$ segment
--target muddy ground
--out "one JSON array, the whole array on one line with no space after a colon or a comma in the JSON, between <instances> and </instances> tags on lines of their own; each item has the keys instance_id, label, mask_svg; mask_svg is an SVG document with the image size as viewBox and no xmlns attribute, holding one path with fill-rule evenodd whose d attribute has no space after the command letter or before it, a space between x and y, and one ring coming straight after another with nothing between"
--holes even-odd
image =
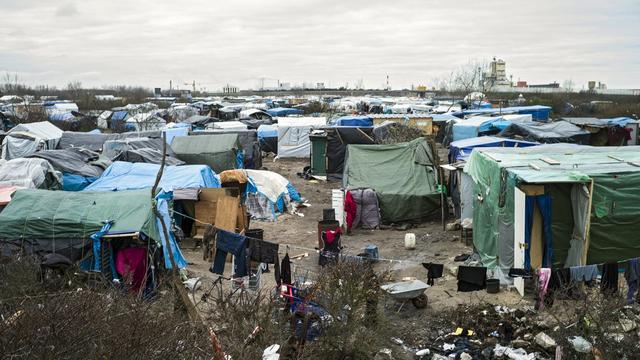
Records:
<instances>
[{"instance_id":1,"label":"muddy ground","mask_svg":"<svg viewBox=\"0 0 640 360\"><path fill-rule=\"evenodd\" d=\"M398 260L396 261L380 261L376 266L379 271L389 271L391 276L390 281L400 280L404 277L414 277L426 282L427 273L420 263L425 262L444 263L456 267L461 264L453 261L454 256L465 253L471 253L472 248L464 245L460 239L460 231L444 231L440 219L436 219L405 231L389 229L383 230L369 230L355 229L351 235L343 237L344 253L355 255L361 252L366 245L374 244L379 248L380 258ZM265 158L263 166L267 169L281 174L290 180L303 197L312 205L301 210L305 217L288 214L280 215L276 222L252 221L251 227L264 229L264 239L281 244L281 256L286 250L285 244L291 245L289 252L290 256L309 252L309 257L294 261L294 271L300 275L309 273L310 278L319 270L317 253L312 250L317 246L317 222L322 219L322 209L331 207L331 189L339 189L342 183L311 180L305 180L296 175L308 164L308 160L288 160ZM415 316L428 316L431 311L435 312L461 304L486 302L496 304L513 305L530 302L523 299L514 291L503 291L498 294L488 294L484 291L468 293L457 293L456 288L456 278L445 269L445 277L436 280L435 286L427 290L429 301L427 309L418 311L409 305L402 310ZM200 250L194 250L189 244L184 244L183 250L190 264L188 269L196 276L213 279L217 276L208 271L210 264L203 261ZM404 246L404 237L407 232L416 233L416 250L406 250ZM264 274L265 285L274 284L271 274Z\"/></svg>"}]
</instances>

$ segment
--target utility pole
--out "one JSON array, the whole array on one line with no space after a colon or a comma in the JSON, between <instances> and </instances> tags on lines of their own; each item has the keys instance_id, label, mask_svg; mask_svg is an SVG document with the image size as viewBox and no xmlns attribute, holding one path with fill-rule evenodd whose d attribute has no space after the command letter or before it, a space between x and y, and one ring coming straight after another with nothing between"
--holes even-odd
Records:
<instances>
[{"instance_id":1,"label":"utility pole","mask_svg":"<svg viewBox=\"0 0 640 360\"><path fill-rule=\"evenodd\" d=\"M171 98L172 94L172 80L170 80L169 83L169 95Z\"/></svg>"}]
</instances>

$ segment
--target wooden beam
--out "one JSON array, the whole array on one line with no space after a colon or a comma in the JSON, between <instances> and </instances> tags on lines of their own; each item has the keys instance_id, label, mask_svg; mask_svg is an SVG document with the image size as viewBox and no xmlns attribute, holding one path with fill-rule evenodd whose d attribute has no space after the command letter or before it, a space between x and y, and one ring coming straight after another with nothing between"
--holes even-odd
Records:
<instances>
[{"instance_id":1,"label":"wooden beam","mask_svg":"<svg viewBox=\"0 0 640 360\"><path fill-rule=\"evenodd\" d=\"M550 165L560 165L560 162L551 158L547 157L542 157L538 160L540 160Z\"/></svg>"}]
</instances>

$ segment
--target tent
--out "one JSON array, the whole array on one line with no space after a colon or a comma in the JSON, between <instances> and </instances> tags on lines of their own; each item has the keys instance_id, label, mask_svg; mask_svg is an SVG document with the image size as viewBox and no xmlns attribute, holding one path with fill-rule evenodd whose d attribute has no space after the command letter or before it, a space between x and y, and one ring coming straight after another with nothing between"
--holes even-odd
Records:
<instances>
[{"instance_id":1,"label":"tent","mask_svg":"<svg viewBox=\"0 0 640 360\"><path fill-rule=\"evenodd\" d=\"M38 158L46 160L52 165L54 169L62 173L62 180L63 190L70 191L79 191L98 178L111 163L111 161L97 153L83 148L71 148L62 150L47 150L38 152L30 156L32 158Z\"/></svg>"},{"instance_id":2,"label":"tent","mask_svg":"<svg viewBox=\"0 0 640 360\"><path fill-rule=\"evenodd\" d=\"M291 209L291 201L298 202L302 201L300 195L290 182L280 174L274 172L262 170L245 170L248 180L246 190L246 194L245 203L248 211L253 218L264 220L275 220L278 213L282 213L287 209Z\"/></svg>"},{"instance_id":3,"label":"tent","mask_svg":"<svg viewBox=\"0 0 640 360\"><path fill-rule=\"evenodd\" d=\"M599 146L607 146L636 145L638 134L638 121L634 119L626 117L613 118L609 119L589 118L565 117L561 119L579 127L590 133L590 145Z\"/></svg>"},{"instance_id":4,"label":"tent","mask_svg":"<svg viewBox=\"0 0 640 360\"><path fill-rule=\"evenodd\" d=\"M215 122L208 124L206 128L209 129L216 131L231 131L246 130L248 129L247 125L239 121L224 121L222 122Z\"/></svg>"},{"instance_id":5,"label":"tent","mask_svg":"<svg viewBox=\"0 0 640 360\"><path fill-rule=\"evenodd\" d=\"M373 118L366 116L344 116L334 120L333 123L336 126L345 126L366 127L373 127Z\"/></svg>"},{"instance_id":6,"label":"tent","mask_svg":"<svg viewBox=\"0 0 640 360\"><path fill-rule=\"evenodd\" d=\"M348 189L361 188L371 188L376 191L380 206L382 221L386 223L416 222L421 221L440 210L440 195L436 179L437 174L435 157L426 139L420 137L410 142L388 145L348 145L343 180L344 187Z\"/></svg>"},{"instance_id":7,"label":"tent","mask_svg":"<svg viewBox=\"0 0 640 360\"><path fill-rule=\"evenodd\" d=\"M453 115L461 118L470 115L487 115L519 114L528 114L532 116L532 120L537 121L548 121L549 119L552 108L548 106L536 105L530 106L522 106L499 108L482 109L468 110L464 110L451 113Z\"/></svg>"},{"instance_id":8,"label":"tent","mask_svg":"<svg viewBox=\"0 0 640 360\"><path fill-rule=\"evenodd\" d=\"M104 142L102 154L111 159L116 159L120 154L129 150L152 149L162 153L164 147L163 138L131 137L133 138L128 138L113 140L108 140ZM175 154L170 146L167 144L166 149L167 155L171 157L175 157Z\"/></svg>"},{"instance_id":9,"label":"tent","mask_svg":"<svg viewBox=\"0 0 640 360\"><path fill-rule=\"evenodd\" d=\"M298 117L296 118L278 118L278 157L283 158L305 158L310 156L310 145L309 134L312 129L315 129L326 125L326 118L322 117Z\"/></svg>"},{"instance_id":10,"label":"tent","mask_svg":"<svg viewBox=\"0 0 640 360\"><path fill-rule=\"evenodd\" d=\"M19 124L8 131L2 143L2 159L8 160L27 156L41 150L52 149L56 148L63 133L59 128L49 122L42 122Z\"/></svg>"},{"instance_id":11,"label":"tent","mask_svg":"<svg viewBox=\"0 0 640 360\"><path fill-rule=\"evenodd\" d=\"M217 173L227 170L239 168L243 168L243 156L239 142L239 138L238 134L220 134L216 135L182 136L175 138L172 144L172 148L175 153L177 158L189 164L201 164L209 166Z\"/></svg>"},{"instance_id":12,"label":"tent","mask_svg":"<svg viewBox=\"0 0 640 360\"><path fill-rule=\"evenodd\" d=\"M485 266L505 268L516 267L566 267L620 261L640 256L640 243L636 234L640 224L640 194L636 191L640 184L640 148L633 146L613 148L584 146L569 144L553 144L527 148L478 149L472 153L464 169L474 179L474 193L479 195L474 199L473 240Z\"/></svg>"},{"instance_id":13,"label":"tent","mask_svg":"<svg viewBox=\"0 0 640 360\"><path fill-rule=\"evenodd\" d=\"M31 253L59 253L76 262L91 252L92 242L90 236L100 231L107 219L113 221L112 225L103 236L111 236L125 234L138 234L139 239L151 239L151 243L163 247L165 267L171 267L168 257L168 248L173 249L173 256L178 267L186 267L186 262L175 242L175 238L171 234L168 247L157 218L153 212L154 203L148 189L117 192L73 192L38 190L17 190L10 204L0 213L0 242L5 249L9 246L26 250ZM158 211L164 216L168 216L168 208L162 207L163 200L159 199Z\"/></svg>"},{"instance_id":14,"label":"tent","mask_svg":"<svg viewBox=\"0 0 640 360\"><path fill-rule=\"evenodd\" d=\"M301 115L304 113L302 110L291 108L284 108L280 107L278 108L274 108L266 110L267 114L271 116L272 117L283 117L291 115Z\"/></svg>"},{"instance_id":15,"label":"tent","mask_svg":"<svg viewBox=\"0 0 640 360\"><path fill-rule=\"evenodd\" d=\"M116 161L104 171L100 178L84 189L84 191L117 191L150 188L154 185L160 166L155 164L141 163L131 163ZM186 165L182 166L165 166L162 177L159 184L159 188L168 191L187 189L216 188L220 187L219 180L211 168L205 165Z\"/></svg>"},{"instance_id":16,"label":"tent","mask_svg":"<svg viewBox=\"0 0 640 360\"><path fill-rule=\"evenodd\" d=\"M204 135L213 136L212 139L214 139L218 136L226 134L236 134L238 137L238 141L243 154L243 168L252 169L258 169L262 167L262 159L260 147L256 130L217 130L213 131L209 130L203 131L195 131L190 134L195 135Z\"/></svg>"},{"instance_id":17,"label":"tent","mask_svg":"<svg viewBox=\"0 0 640 360\"><path fill-rule=\"evenodd\" d=\"M161 132L159 131L131 132L118 134L117 133L109 134L86 132L78 132L64 131L58 144L58 149L65 149L73 147L82 147L86 149L98 152L102 151L106 141L111 140L117 140L133 138L161 138L162 136Z\"/></svg>"},{"instance_id":18,"label":"tent","mask_svg":"<svg viewBox=\"0 0 640 360\"><path fill-rule=\"evenodd\" d=\"M513 115L507 115L490 117L486 116L476 116L466 119L459 119L454 122L453 127L453 141L457 141L476 137L489 134L495 134L509 126L512 123L517 123L532 122L532 118L530 114L521 115L515 114Z\"/></svg>"},{"instance_id":19,"label":"tent","mask_svg":"<svg viewBox=\"0 0 640 360\"><path fill-rule=\"evenodd\" d=\"M555 121L557 122L543 123L531 122L513 123L508 126L498 134L499 137L510 138L516 138L543 143L568 143L589 144L590 136L589 132L581 128L566 121Z\"/></svg>"},{"instance_id":20,"label":"tent","mask_svg":"<svg viewBox=\"0 0 640 360\"><path fill-rule=\"evenodd\" d=\"M20 158L7 161L0 159L0 186L15 186L23 188L58 189L60 190L62 181L61 174L55 170L47 160L35 158Z\"/></svg>"}]
</instances>

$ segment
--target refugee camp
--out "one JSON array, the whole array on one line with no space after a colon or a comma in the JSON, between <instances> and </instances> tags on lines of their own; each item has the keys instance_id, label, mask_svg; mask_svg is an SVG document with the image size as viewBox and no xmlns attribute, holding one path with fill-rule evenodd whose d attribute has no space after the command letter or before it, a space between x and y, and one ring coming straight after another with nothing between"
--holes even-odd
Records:
<instances>
[{"instance_id":1,"label":"refugee camp","mask_svg":"<svg viewBox=\"0 0 640 360\"><path fill-rule=\"evenodd\" d=\"M640 359L640 76L639 49L633 35L640 8L632 2L552 2L514 4L500 0L485 4L421 2L398 3L257 1L221 2L27 2L2 4L0 55L0 359L247 359L280 360L315 359L433 360Z\"/></svg>"}]
</instances>

